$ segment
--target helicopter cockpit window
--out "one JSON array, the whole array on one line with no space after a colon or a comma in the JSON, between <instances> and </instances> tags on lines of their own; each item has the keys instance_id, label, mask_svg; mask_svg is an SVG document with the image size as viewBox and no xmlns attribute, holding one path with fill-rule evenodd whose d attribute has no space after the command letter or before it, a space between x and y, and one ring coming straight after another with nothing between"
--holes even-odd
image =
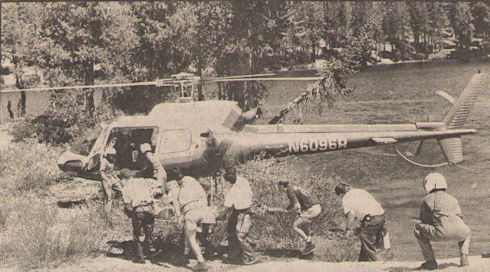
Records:
<instances>
[{"instance_id":1,"label":"helicopter cockpit window","mask_svg":"<svg viewBox=\"0 0 490 272\"><path fill-rule=\"evenodd\" d=\"M141 168L143 158L140 155L139 149L141 144L148 143L151 145L153 153L155 151L158 131L158 128L154 127L141 128L127 127L120 128L113 128L110 133L106 143L106 147L113 146L116 151L116 163L115 167L119 169L123 168L136 169Z\"/></svg>"},{"instance_id":2,"label":"helicopter cockpit window","mask_svg":"<svg viewBox=\"0 0 490 272\"><path fill-rule=\"evenodd\" d=\"M185 151L190 148L191 140L191 134L189 130L168 130L162 132L161 144L160 149L160 153L172 153Z\"/></svg>"}]
</instances>

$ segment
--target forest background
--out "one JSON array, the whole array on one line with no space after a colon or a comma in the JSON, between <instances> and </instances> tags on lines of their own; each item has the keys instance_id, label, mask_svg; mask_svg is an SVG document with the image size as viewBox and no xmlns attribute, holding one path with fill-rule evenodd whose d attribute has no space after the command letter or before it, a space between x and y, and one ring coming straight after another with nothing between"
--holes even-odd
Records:
<instances>
[{"instance_id":1,"label":"forest background","mask_svg":"<svg viewBox=\"0 0 490 272\"><path fill-rule=\"evenodd\" d=\"M249 2L235 0L231 1L196 2L173 1L159 2L91 2L1 3L2 74L15 73L15 87L20 89L43 86L64 86L146 81L151 81L182 72L191 72L203 77L238 75L307 68L320 60L323 64L318 71L328 81L326 93L346 93L343 77L361 70L382 60L399 61L422 60L451 57L463 59L487 56L489 49L490 9L486 2L361 1L357 2L341 1L310 2L262 1ZM96 107L93 88L68 92L52 92L50 106L44 114L30 121L40 133L49 134L42 138L50 142L61 143L73 140L86 128L113 117L122 112L129 114L148 112L156 103L172 100L174 95L169 90L151 86L144 87L108 88L102 90L102 103ZM267 93L256 84L235 84L220 86L219 92L207 93L200 88L200 99L208 98L236 100L243 109L254 108ZM24 116L26 95L23 91L18 104L18 115ZM54 126L66 128L56 135L41 128Z\"/></svg>"}]
</instances>

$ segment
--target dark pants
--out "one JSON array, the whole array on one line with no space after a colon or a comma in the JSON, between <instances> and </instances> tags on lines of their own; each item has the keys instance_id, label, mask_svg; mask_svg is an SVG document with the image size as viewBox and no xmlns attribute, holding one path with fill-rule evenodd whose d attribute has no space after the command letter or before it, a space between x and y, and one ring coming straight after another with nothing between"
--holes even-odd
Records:
<instances>
[{"instance_id":1,"label":"dark pants","mask_svg":"<svg viewBox=\"0 0 490 272\"><path fill-rule=\"evenodd\" d=\"M378 260L376 253L376 246L379 241L383 238L385 219L384 215L374 216L370 216L368 215L362 220L360 229L359 236L361 243L361 249L359 259L360 262L367 261L374 261Z\"/></svg>"},{"instance_id":2,"label":"dark pants","mask_svg":"<svg viewBox=\"0 0 490 272\"><path fill-rule=\"evenodd\" d=\"M234 210L230 216L228 222L227 226L228 240L228 259L236 261L240 263L245 263L253 261L255 257L254 251L252 246L253 242L249 237L249 231L252 224L250 215L248 211L240 211Z\"/></svg>"},{"instance_id":3,"label":"dark pants","mask_svg":"<svg viewBox=\"0 0 490 272\"><path fill-rule=\"evenodd\" d=\"M150 250L150 245L152 240L151 236L153 231L154 221L154 216L153 205L148 205L146 206L142 206L136 207L133 211L132 215L133 237L134 242L135 240L137 257L141 259L144 251L147 255ZM140 240L141 229L143 229L145 236L144 241Z\"/></svg>"}]
</instances>

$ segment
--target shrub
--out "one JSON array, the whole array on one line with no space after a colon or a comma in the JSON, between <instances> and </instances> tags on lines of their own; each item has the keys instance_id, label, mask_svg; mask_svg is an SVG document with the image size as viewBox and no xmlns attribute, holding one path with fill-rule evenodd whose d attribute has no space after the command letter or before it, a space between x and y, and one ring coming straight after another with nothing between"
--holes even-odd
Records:
<instances>
[{"instance_id":1,"label":"shrub","mask_svg":"<svg viewBox=\"0 0 490 272\"><path fill-rule=\"evenodd\" d=\"M2 203L0 203L0 231L4 229L6 225L7 219L9 214L9 210L8 210L6 205Z\"/></svg>"},{"instance_id":2,"label":"shrub","mask_svg":"<svg viewBox=\"0 0 490 272\"><path fill-rule=\"evenodd\" d=\"M17 199L12 205L11 214L8 219L6 229L2 234L2 248L0 254L11 262L25 269L53 266L61 262L69 261L78 256L83 256L98 251L102 245L105 235L104 231L105 227L104 223L96 214L95 207L87 207L60 210L56 206L45 203L36 196L30 196Z\"/></svg>"},{"instance_id":3,"label":"shrub","mask_svg":"<svg viewBox=\"0 0 490 272\"><path fill-rule=\"evenodd\" d=\"M11 140L15 142L24 141L27 139L31 138L35 135L36 131L35 127L32 125L31 121L27 120L20 120L15 122L10 126L9 130L9 134L13 137Z\"/></svg>"},{"instance_id":4,"label":"shrub","mask_svg":"<svg viewBox=\"0 0 490 272\"><path fill-rule=\"evenodd\" d=\"M122 112L113 110L110 105L100 105L95 109L94 116L90 116L85 110L84 101L84 95L73 93L67 93L65 94L58 94L53 96L50 107L43 114L38 116L31 122L36 129L39 141L58 145L70 142L80 137L87 128L92 128L98 123L120 116Z\"/></svg>"},{"instance_id":5,"label":"shrub","mask_svg":"<svg viewBox=\"0 0 490 272\"><path fill-rule=\"evenodd\" d=\"M356 239L345 239L337 233L330 232L330 229L339 229L343 222L343 215L340 200L333 192L333 187L337 181L336 177L312 175L295 172L288 168L288 164L277 159L267 159L263 160L252 160L240 166L239 172L250 181L254 195L254 208L264 205L271 207L285 207L289 204L286 194L279 192L273 183L279 179L286 179L316 194L322 207L322 213L312 225L312 229L316 236L330 243L322 253L321 258L327 261L352 261L357 258L358 248ZM292 224L295 217L289 214L264 214L257 211L253 216L253 224L251 235L256 239L258 250L271 251L297 249L304 247L304 243L292 229ZM226 237L221 222L213 236L213 241L218 241ZM217 196L217 203L219 207L222 200L222 193Z\"/></svg>"},{"instance_id":6,"label":"shrub","mask_svg":"<svg viewBox=\"0 0 490 272\"><path fill-rule=\"evenodd\" d=\"M35 140L32 139L26 142L10 143L8 147L4 148L0 157L0 192L11 194L17 194L31 190L45 188L48 184L53 183L59 173L56 163L57 158L61 152L60 148L48 147L42 144L38 144Z\"/></svg>"}]
</instances>

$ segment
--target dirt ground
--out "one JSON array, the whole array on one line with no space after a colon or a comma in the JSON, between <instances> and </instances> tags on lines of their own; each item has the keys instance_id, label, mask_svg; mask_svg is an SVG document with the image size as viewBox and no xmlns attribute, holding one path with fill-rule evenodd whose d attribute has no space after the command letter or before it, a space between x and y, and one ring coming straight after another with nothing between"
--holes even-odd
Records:
<instances>
[{"instance_id":1,"label":"dirt ground","mask_svg":"<svg viewBox=\"0 0 490 272\"><path fill-rule=\"evenodd\" d=\"M330 271L361 271L368 272L381 271L398 272L415 270L420 265L420 261L401 261L381 262L361 263L355 262L333 263L306 260L288 259L280 259L261 263L249 266L225 265L217 261L210 262L210 271L223 272L290 272L307 271L311 272ZM189 271L195 263L191 263L188 268L178 267L163 263L157 263L135 264L119 258L109 258L101 256L97 258L81 260L77 263L65 264L55 269L35 270L38 271L48 271L59 272L66 271L89 272L115 271L119 272L132 271L143 271L147 272L160 271L165 271L180 272ZM454 258L438 260L439 268L437 271L486 272L490 266L490 259L472 255L469 259L470 263L470 267L458 267L459 262L459 258ZM16 269L5 269L4 272L16 272Z\"/></svg>"}]
</instances>

